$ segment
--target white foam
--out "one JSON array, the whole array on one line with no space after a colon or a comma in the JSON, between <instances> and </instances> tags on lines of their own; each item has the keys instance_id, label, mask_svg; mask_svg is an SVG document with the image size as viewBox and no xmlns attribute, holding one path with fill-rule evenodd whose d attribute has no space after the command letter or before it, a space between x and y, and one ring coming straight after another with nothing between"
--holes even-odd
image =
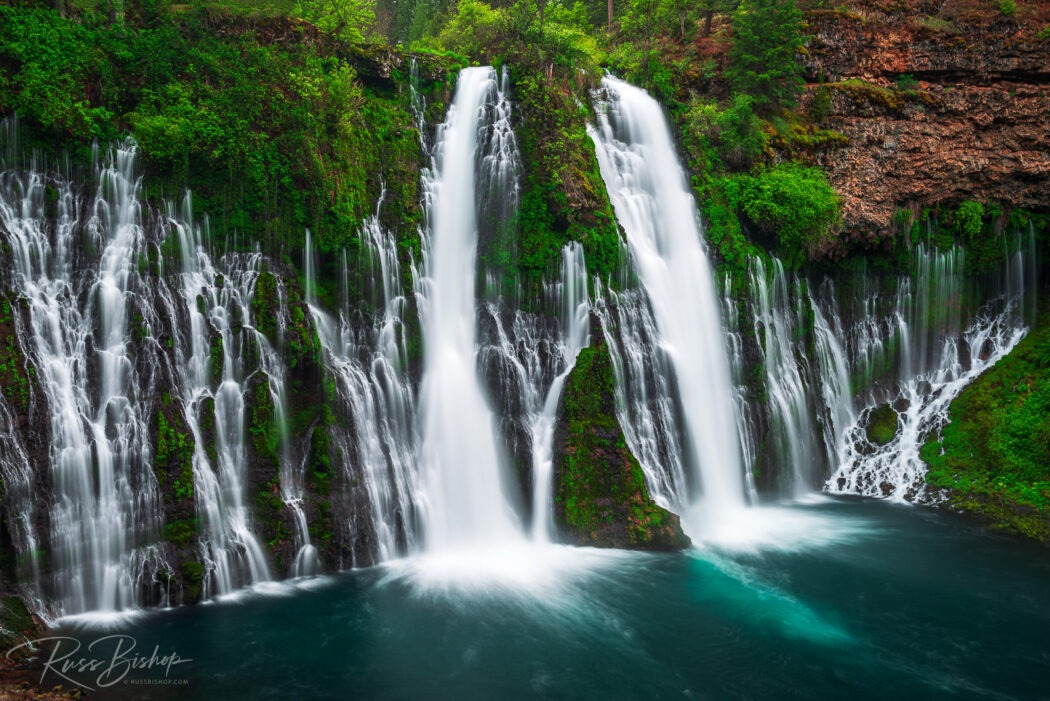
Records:
<instances>
[{"instance_id":1,"label":"white foam","mask_svg":"<svg viewBox=\"0 0 1050 701\"><path fill-rule=\"evenodd\" d=\"M118 611L93 611L63 616L53 620L48 624L53 628L71 628L89 630L113 630L121 628L134 619L144 616L149 612L142 609L129 609Z\"/></svg>"},{"instance_id":2,"label":"white foam","mask_svg":"<svg viewBox=\"0 0 1050 701\"><path fill-rule=\"evenodd\" d=\"M757 506L748 508L711 510L702 502L695 505L682 517L683 528L698 549L713 549L732 552L758 553L764 551L793 552L853 542L872 533L872 526L863 519L817 512L806 506L802 499L792 505ZM828 502L815 500L816 505Z\"/></svg>"},{"instance_id":3,"label":"white foam","mask_svg":"<svg viewBox=\"0 0 1050 701\"><path fill-rule=\"evenodd\" d=\"M386 572L379 584L405 581L420 594L463 593L511 593L528 596L546 597L570 586L589 574L612 567L636 554L626 551L534 543L526 541L493 547L438 551L388 563L383 566Z\"/></svg>"}]
</instances>

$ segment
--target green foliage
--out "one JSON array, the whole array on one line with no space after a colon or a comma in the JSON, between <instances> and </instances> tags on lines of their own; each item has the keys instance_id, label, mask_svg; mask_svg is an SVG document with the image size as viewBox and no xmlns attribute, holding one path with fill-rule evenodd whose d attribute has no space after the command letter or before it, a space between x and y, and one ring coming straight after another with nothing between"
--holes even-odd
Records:
<instances>
[{"instance_id":1,"label":"green foliage","mask_svg":"<svg viewBox=\"0 0 1050 701\"><path fill-rule=\"evenodd\" d=\"M278 281L275 275L267 269L259 274L251 300L252 321L255 328L266 337L272 343L276 343L280 306L278 290Z\"/></svg>"},{"instance_id":2,"label":"green foliage","mask_svg":"<svg viewBox=\"0 0 1050 701\"><path fill-rule=\"evenodd\" d=\"M1044 311L1036 326L1014 350L962 391L949 407L950 422L938 437L933 437L922 447L921 456L930 468L925 479L931 486L949 490L950 502L959 508L983 514L1002 528L1050 541L1050 313Z\"/></svg>"},{"instance_id":3,"label":"green foliage","mask_svg":"<svg viewBox=\"0 0 1050 701\"><path fill-rule=\"evenodd\" d=\"M954 215L955 229L958 234L968 240L972 240L981 232L983 225L983 219L985 212L984 206L980 203L972 200L962 201Z\"/></svg>"},{"instance_id":4,"label":"green foliage","mask_svg":"<svg viewBox=\"0 0 1050 701\"><path fill-rule=\"evenodd\" d=\"M815 122L821 122L830 116L832 108L832 99L831 90L825 85L821 85L814 92L809 109L809 116Z\"/></svg>"},{"instance_id":5,"label":"green foliage","mask_svg":"<svg viewBox=\"0 0 1050 701\"><path fill-rule=\"evenodd\" d=\"M897 89L903 91L916 90L919 86L919 81L911 74L903 73L905 74L900 74L894 79Z\"/></svg>"},{"instance_id":6,"label":"green foliage","mask_svg":"<svg viewBox=\"0 0 1050 701\"><path fill-rule=\"evenodd\" d=\"M1041 41L1050 41L1050 25L1045 26L1037 33L1036 38Z\"/></svg>"},{"instance_id":7,"label":"green foliage","mask_svg":"<svg viewBox=\"0 0 1050 701\"><path fill-rule=\"evenodd\" d=\"M736 93L731 104L723 110L714 102L695 97L684 115L684 125L685 135L694 156L701 156L703 168L708 171L745 170L764 154L767 143L760 121L753 109L754 100L750 95Z\"/></svg>"},{"instance_id":8,"label":"green foliage","mask_svg":"<svg viewBox=\"0 0 1050 701\"><path fill-rule=\"evenodd\" d=\"M32 383L35 373L34 367L28 363L19 345L14 319L15 309L7 298L0 298L0 392L15 407L24 412L28 410L32 391Z\"/></svg>"},{"instance_id":9,"label":"green foliage","mask_svg":"<svg viewBox=\"0 0 1050 701\"><path fill-rule=\"evenodd\" d=\"M571 239L583 244L589 273L607 279L619 266L620 239L611 206L599 171L593 145L586 132L586 122L591 116L559 80L526 74L516 80L515 89L523 118L517 135L522 159L524 186L518 214L519 248L518 268L525 277L534 281L555 271L561 247Z\"/></svg>"},{"instance_id":10,"label":"green foliage","mask_svg":"<svg viewBox=\"0 0 1050 701\"><path fill-rule=\"evenodd\" d=\"M149 198L193 189L196 209L212 214L211 234L219 239L258 243L271 252L292 249L310 227L322 253L355 248L360 221L372 214L384 182L397 204L383 211L384 225L395 227L412 248L418 215L419 146L406 94L397 92L392 83L403 79L396 73L386 94L363 87L352 65L404 60L395 55L372 57L373 47L354 47L356 21L331 19L352 8L349 0L298 3L329 35L287 17L295 11L290 1L274 0L265 4L242 2L199 2L191 7L131 4L127 23L117 25L87 7L66 18L49 9L0 8L0 34L14 39L0 43L0 110L17 110L27 123L43 129L46 143L78 152L94 139L111 139L130 127L151 176L146 182Z\"/></svg>"},{"instance_id":11,"label":"green foliage","mask_svg":"<svg viewBox=\"0 0 1050 701\"><path fill-rule=\"evenodd\" d=\"M732 30L733 42L728 55L729 62L725 74L735 91L751 95L755 100L755 105L762 108L791 107L795 105L803 83L801 67L797 60L797 55L804 42L802 34L802 13L795 5L794 0L742 0L733 15Z\"/></svg>"},{"instance_id":12,"label":"green foliage","mask_svg":"<svg viewBox=\"0 0 1050 701\"><path fill-rule=\"evenodd\" d=\"M283 428L277 423L277 414L266 376L264 374L262 378L256 381L251 392L251 399L249 407L249 422L248 431L251 436L251 443L256 457L275 468L280 465L279 450Z\"/></svg>"},{"instance_id":13,"label":"green foliage","mask_svg":"<svg viewBox=\"0 0 1050 701\"><path fill-rule=\"evenodd\" d=\"M321 29L343 39L354 42L362 42L375 24L375 0L297 0L293 13L311 22Z\"/></svg>"},{"instance_id":14,"label":"green foliage","mask_svg":"<svg viewBox=\"0 0 1050 701\"><path fill-rule=\"evenodd\" d=\"M495 64L508 63L527 73L543 73L550 79L556 70L574 78L579 71L597 78L604 55L589 25L584 7L580 2L573 5L547 0L516 0L500 8L494 8L482 0L458 0L454 11L433 35L422 38L416 45L421 48L453 52Z\"/></svg>"},{"instance_id":15,"label":"green foliage","mask_svg":"<svg viewBox=\"0 0 1050 701\"><path fill-rule=\"evenodd\" d=\"M726 176L722 183L729 203L738 211L742 212L754 223L765 230L774 232L784 258L797 266L806 256L816 253L821 245L828 242L841 222L840 201L822 169L791 163L786 163L769 168L761 166L750 173Z\"/></svg>"},{"instance_id":16,"label":"green foliage","mask_svg":"<svg viewBox=\"0 0 1050 701\"><path fill-rule=\"evenodd\" d=\"M1012 17L1016 14L1017 9L1015 0L999 0L998 7L1000 13L1005 16Z\"/></svg>"},{"instance_id":17,"label":"green foliage","mask_svg":"<svg viewBox=\"0 0 1050 701\"><path fill-rule=\"evenodd\" d=\"M114 87L105 53L96 43L97 34L79 23L64 20L51 10L0 7L0 36L5 37L0 50L13 67L7 80L0 82L0 107L4 111L16 111L24 117L36 121L45 128L87 138L110 139L115 136L112 111L100 103L100 96L91 93L98 88L108 91ZM103 34L105 42L112 47L111 34Z\"/></svg>"},{"instance_id":18,"label":"green foliage","mask_svg":"<svg viewBox=\"0 0 1050 701\"><path fill-rule=\"evenodd\" d=\"M175 521L165 524L163 528L163 539L168 541L181 548L191 545L198 536L200 528L200 520L197 518L189 518Z\"/></svg>"},{"instance_id":19,"label":"green foliage","mask_svg":"<svg viewBox=\"0 0 1050 701\"><path fill-rule=\"evenodd\" d=\"M637 40L650 39L658 34L675 35L683 39L695 25L700 9L698 3L688 0L627 0L625 9L620 16L620 28L622 33Z\"/></svg>"},{"instance_id":20,"label":"green foliage","mask_svg":"<svg viewBox=\"0 0 1050 701\"><path fill-rule=\"evenodd\" d=\"M170 422L163 409L156 413L156 423L157 429L154 460L159 482L178 502L192 501L194 493L193 458L194 451L193 436Z\"/></svg>"},{"instance_id":21,"label":"green foliage","mask_svg":"<svg viewBox=\"0 0 1050 701\"><path fill-rule=\"evenodd\" d=\"M447 23L441 29L437 39L437 47L469 56L492 56L500 45L506 26L506 18L503 11L495 10L481 0L458 0L455 13L451 15Z\"/></svg>"}]
</instances>

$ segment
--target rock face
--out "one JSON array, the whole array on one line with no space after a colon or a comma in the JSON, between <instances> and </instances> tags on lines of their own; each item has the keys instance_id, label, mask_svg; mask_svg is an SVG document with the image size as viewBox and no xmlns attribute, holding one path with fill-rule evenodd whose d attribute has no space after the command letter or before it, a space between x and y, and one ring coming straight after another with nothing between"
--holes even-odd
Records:
<instances>
[{"instance_id":1,"label":"rock face","mask_svg":"<svg viewBox=\"0 0 1050 701\"><path fill-rule=\"evenodd\" d=\"M615 415L613 369L608 349L599 334L580 354L575 367L567 379L554 436L554 458L555 522L562 539L573 544L633 549L676 550L689 546L690 541L682 530L678 516L658 506L649 496L640 465L627 447L624 434Z\"/></svg>"},{"instance_id":2,"label":"rock face","mask_svg":"<svg viewBox=\"0 0 1050 701\"><path fill-rule=\"evenodd\" d=\"M895 210L903 207L918 210L968 199L1046 211L1050 206L1050 131L1046 127L1050 106L1050 41L1037 39L1040 21L952 13L949 7L936 16L926 16L904 3L886 11L872 3L870 11L821 11L810 13L806 71L810 84L802 105L812 105L822 90L826 113L820 117L824 125L847 136L849 145L817 156L843 200L846 236L872 243L891 235Z\"/></svg>"}]
</instances>

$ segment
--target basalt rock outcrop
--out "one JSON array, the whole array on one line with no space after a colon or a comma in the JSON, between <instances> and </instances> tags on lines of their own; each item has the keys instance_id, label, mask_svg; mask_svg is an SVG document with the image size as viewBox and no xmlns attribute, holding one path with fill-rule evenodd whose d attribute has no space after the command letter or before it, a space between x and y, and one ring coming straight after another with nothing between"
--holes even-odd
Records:
<instances>
[{"instance_id":1,"label":"basalt rock outcrop","mask_svg":"<svg viewBox=\"0 0 1050 701\"><path fill-rule=\"evenodd\" d=\"M846 135L849 144L816 156L843 200L845 238L870 243L892 236L894 212L904 207L915 211L970 199L1044 211L1050 208L1050 131L1045 127L1050 108L1050 41L1039 38L1040 18L1011 19L999 14L990 17L944 5L937 15L924 15L930 8L894 6L892 10L865 4L865 11L819 11L810 13L805 68L809 83L802 104L822 125Z\"/></svg>"}]
</instances>

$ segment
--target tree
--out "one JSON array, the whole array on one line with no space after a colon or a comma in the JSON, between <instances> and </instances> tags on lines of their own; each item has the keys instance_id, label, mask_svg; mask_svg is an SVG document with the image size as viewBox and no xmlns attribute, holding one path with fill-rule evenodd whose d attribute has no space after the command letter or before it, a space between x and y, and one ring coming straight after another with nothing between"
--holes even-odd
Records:
<instances>
[{"instance_id":1,"label":"tree","mask_svg":"<svg viewBox=\"0 0 1050 701\"><path fill-rule=\"evenodd\" d=\"M375 25L375 0L300 0L295 7L295 14L313 23L320 29L352 42L362 42Z\"/></svg>"},{"instance_id":2,"label":"tree","mask_svg":"<svg viewBox=\"0 0 1050 701\"><path fill-rule=\"evenodd\" d=\"M753 96L757 108L791 107L795 105L803 83L800 64L795 59L805 40L801 34L802 14L792 0L742 0L732 18L732 43L726 73L734 90Z\"/></svg>"}]
</instances>

